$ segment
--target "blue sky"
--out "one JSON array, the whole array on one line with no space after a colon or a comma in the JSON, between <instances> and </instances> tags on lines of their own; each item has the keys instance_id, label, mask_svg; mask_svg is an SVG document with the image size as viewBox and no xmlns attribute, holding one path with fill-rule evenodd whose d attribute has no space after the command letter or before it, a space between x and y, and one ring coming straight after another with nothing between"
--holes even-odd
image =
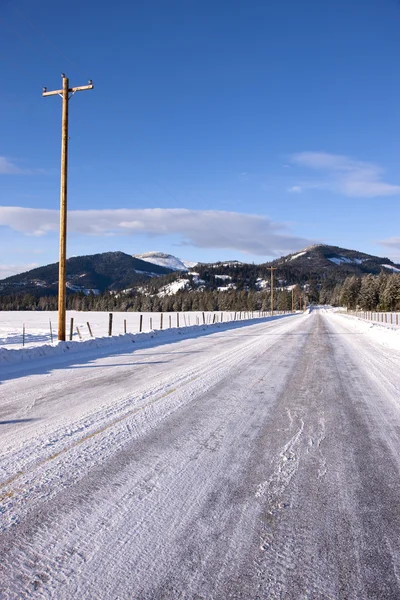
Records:
<instances>
[{"instance_id":1,"label":"blue sky","mask_svg":"<svg viewBox=\"0 0 400 600\"><path fill-rule=\"evenodd\" d=\"M64 9L55 1L0 0L0 277L58 260L58 222L61 98L41 96L42 88L59 89L62 71L70 77L70 85L83 85L92 78L96 89L75 95L70 101L69 206L68 256L118 250L133 254L154 250L169 252L187 260L234 259L262 262L319 241L400 260L400 73L400 3L395 0L302 0L138 0L107 3L71 0Z\"/></svg>"}]
</instances>

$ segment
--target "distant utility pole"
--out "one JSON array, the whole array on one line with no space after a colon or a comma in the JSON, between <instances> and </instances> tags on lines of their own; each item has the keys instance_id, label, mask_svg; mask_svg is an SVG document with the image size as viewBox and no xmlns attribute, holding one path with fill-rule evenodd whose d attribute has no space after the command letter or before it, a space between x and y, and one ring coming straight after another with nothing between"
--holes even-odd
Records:
<instances>
[{"instance_id":1,"label":"distant utility pole","mask_svg":"<svg viewBox=\"0 0 400 600\"><path fill-rule=\"evenodd\" d=\"M62 99L62 133L61 156L61 173L60 196L60 240L59 263L58 313L58 340L65 341L66 337L66 244L67 222L67 175L68 153L68 104L69 100L75 92L93 89L93 85L90 79L87 86L82 86L69 88L69 79L62 73L62 89L47 92L47 88L43 88L42 96L48 96L59 95Z\"/></svg>"},{"instance_id":2,"label":"distant utility pole","mask_svg":"<svg viewBox=\"0 0 400 600\"><path fill-rule=\"evenodd\" d=\"M268 269L270 270L271 274L271 316L273 316L274 308L274 271L278 269L275 267L269 267Z\"/></svg>"}]
</instances>

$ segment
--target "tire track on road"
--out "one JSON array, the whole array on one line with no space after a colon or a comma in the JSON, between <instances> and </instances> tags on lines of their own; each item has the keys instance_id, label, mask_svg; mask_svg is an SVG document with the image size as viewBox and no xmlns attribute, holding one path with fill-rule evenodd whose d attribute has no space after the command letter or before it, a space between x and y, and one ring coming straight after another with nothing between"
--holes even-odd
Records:
<instances>
[{"instance_id":1,"label":"tire track on road","mask_svg":"<svg viewBox=\"0 0 400 600\"><path fill-rule=\"evenodd\" d=\"M29 497L31 509L15 528L2 536L2 568L9 588L28 593L36 584L46 598L70 598L72 588L81 597L158 598L144 584L159 581L159 590L171 586L181 586L183 575L188 589L194 590L200 585L201 573L192 571L196 556L202 556L205 572L222 561L226 571L230 568L229 556L236 556L238 547L252 532L253 511L258 509L258 504L248 506L246 498L253 499L250 489L236 489L247 468L248 460L253 451L253 441L260 436L260 421L267 419L270 405L276 400L277 383L289 375L295 356L285 362L288 366L277 368L279 362L284 363L287 348L277 343L282 337L271 340L265 335L246 342L236 354L230 352L215 368L213 377L205 370L201 387L198 380L191 383L193 395L186 403L135 438L128 441L103 460L98 459L81 477L64 487L55 482L56 494L45 497L35 506ZM87 565L96 572L101 583L94 593L86 576ZM302 345L307 337L306 319L300 335L289 339L289 345ZM22 572L22 579L11 579L9 566L12 562L14 572ZM218 535L209 549L206 543L209 533ZM112 558L107 570L101 569L107 556ZM225 526L232 535L216 534ZM269 386L272 391L266 397L261 392ZM190 560L183 560L191 546ZM256 402L252 394L260 393ZM298 329L300 321L292 326Z\"/></svg>"}]
</instances>

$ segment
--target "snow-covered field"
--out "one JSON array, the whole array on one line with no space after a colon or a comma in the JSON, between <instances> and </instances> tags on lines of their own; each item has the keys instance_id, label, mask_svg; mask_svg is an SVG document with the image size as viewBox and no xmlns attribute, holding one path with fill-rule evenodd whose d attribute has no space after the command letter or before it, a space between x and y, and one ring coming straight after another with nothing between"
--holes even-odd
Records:
<instances>
[{"instance_id":1,"label":"snow-covered field","mask_svg":"<svg viewBox=\"0 0 400 600\"><path fill-rule=\"evenodd\" d=\"M142 331L147 332L152 330L165 329L203 324L203 320L208 324L218 321L228 321L260 317L260 313L238 312L205 312L203 317L203 312L163 313L162 318L160 313L113 312L112 335L120 335L124 333L126 324L126 333L136 333L140 331L140 315L142 315ZM0 347L7 348L22 348L25 328L25 346L30 347L57 340L57 331L58 315L57 311L0 311ZM79 339L78 328L82 339L90 339L89 323L94 338L108 336L109 312L95 312L67 311L67 335L69 340L71 317L73 321L73 340Z\"/></svg>"},{"instance_id":2,"label":"snow-covered field","mask_svg":"<svg viewBox=\"0 0 400 600\"><path fill-rule=\"evenodd\" d=\"M0 364L0 516L0 595L2 599L190 600L263 599L358 600L400 597L400 385L400 331L321 309L303 314L162 331L79 342L80 352L44 353L41 358ZM35 349L15 349L20 355Z\"/></svg>"}]
</instances>

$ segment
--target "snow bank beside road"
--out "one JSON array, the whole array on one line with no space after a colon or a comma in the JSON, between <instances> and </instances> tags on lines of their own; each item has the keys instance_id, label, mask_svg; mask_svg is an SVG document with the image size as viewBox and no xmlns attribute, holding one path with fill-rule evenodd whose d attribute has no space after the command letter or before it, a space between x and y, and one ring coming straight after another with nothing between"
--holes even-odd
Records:
<instances>
[{"instance_id":1,"label":"snow bank beside road","mask_svg":"<svg viewBox=\"0 0 400 600\"><path fill-rule=\"evenodd\" d=\"M285 318L292 315L288 314L272 317L256 318L243 321L238 321L205 325L194 325L177 329L155 330L148 332L134 334L130 333L114 336L99 337L86 340L78 341L55 342L54 344L45 344L29 348L22 348L16 349L0 348L0 367L11 364L21 363L22 362L61 356L67 353L79 354L92 353L95 349L115 351L119 350L124 351L133 343L140 342L152 345L156 345L160 343L169 343L184 338L196 337L217 331L233 329L253 324Z\"/></svg>"},{"instance_id":2,"label":"snow bank beside road","mask_svg":"<svg viewBox=\"0 0 400 600\"><path fill-rule=\"evenodd\" d=\"M400 328L398 327L364 320L357 317L332 311L328 311L330 318L338 322L346 322L346 327L357 333L363 334L367 336L375 342L386 347L400 351Z\"/></svg>"}]
</instances>

